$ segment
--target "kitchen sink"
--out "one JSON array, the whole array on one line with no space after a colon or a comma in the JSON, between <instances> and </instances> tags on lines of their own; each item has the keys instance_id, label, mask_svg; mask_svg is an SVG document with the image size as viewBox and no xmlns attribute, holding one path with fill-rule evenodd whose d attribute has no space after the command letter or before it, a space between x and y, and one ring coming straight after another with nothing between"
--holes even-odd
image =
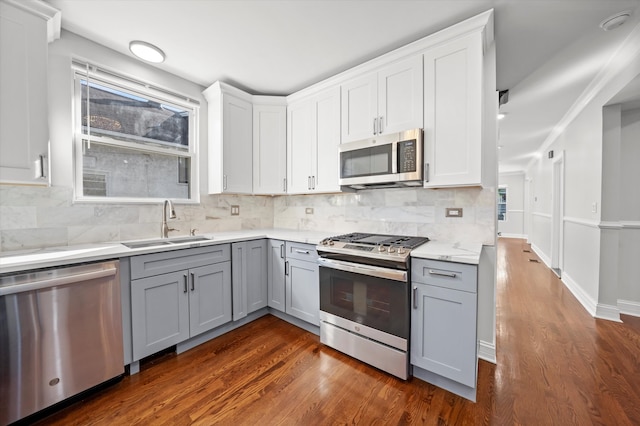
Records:
<instances>
[{"instance_id":1,"label":"kitchen sink","mask_svg":"<svg viewBox=\"0 0 640 426\"><path fill-rule=\"evenodd\" d=\"M135 249L138 248L155 247L196 242L209 241L213 239L202 236L188 236L186 237L178 237L166 239L148 240L133 241L125 242L120 243L129 248Z\"/></svg>"}]
</instances>

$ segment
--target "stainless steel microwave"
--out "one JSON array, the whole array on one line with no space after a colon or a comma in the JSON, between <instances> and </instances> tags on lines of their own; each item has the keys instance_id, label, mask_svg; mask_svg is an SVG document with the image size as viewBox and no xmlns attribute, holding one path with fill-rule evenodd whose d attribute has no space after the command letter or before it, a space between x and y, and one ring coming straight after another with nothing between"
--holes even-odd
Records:
<instances>
[{"instance_id":1,"label":"stainless steel microwave","mask_svg":"<svg viewBox=\"0 0 640 426\"><path fill-rule=\"evenodd\" d=\"M408 131L352 142L341 144L339 148L340 160L340 174L339 183L342 189L363 189L423 186L423 129L414 129Z\"/></svg>"}]
</instances>

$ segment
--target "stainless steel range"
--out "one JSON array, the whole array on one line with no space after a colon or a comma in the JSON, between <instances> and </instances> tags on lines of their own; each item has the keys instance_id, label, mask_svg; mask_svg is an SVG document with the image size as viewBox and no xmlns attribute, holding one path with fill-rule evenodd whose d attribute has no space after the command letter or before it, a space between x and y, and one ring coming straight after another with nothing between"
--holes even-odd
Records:
<instances>
[{"instance_id":1,"label":"stainless steel range","mask_svg":"<svg viewBox=\"0 0 640 426\"><path fill-rule=\"evenodd\" d=\"M320 338L322 343L403 379L407 379L409 370L408 345L410 326L410 251L430 240L425 237L417 237L356 233L327 238L317 246L320 269Z\"/></svg>"}]
</instances>

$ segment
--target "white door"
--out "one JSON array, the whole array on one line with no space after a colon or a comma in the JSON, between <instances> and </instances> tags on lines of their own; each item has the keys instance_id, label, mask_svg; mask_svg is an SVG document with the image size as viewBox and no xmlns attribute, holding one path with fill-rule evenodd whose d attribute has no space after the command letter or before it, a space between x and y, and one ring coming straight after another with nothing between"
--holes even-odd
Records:
<instances>
[{"instance_id":1,"label":"white door","mask_svg":"<svg viewBox=\"0 0 640 426\"><path fill-rule=\"evenodd\" d=\"M423 84L422 57L418 55L409 59L397 62L379 71L378 76L378 94L379 98L378 105L378 127L382 134L388 134L423 127Z\"/></svg>"},{"instance_id":2,"label":"white door","mask_svg":"<svg viewBox=\"0 0 640 426\"><path fill-rule=\"evenodd\" d=\"M342 133L342 142L354 141L373 137L377 131L378 102L377 97L377 73L372 73L347 82L341 86L341 93L342 117L341 121Z\"/></svg>"}]
</instances>

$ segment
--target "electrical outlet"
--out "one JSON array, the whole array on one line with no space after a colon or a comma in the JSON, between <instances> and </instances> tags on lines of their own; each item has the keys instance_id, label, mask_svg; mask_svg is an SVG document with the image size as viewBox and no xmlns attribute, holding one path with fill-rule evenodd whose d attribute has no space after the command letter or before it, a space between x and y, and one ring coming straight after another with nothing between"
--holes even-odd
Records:
<instances>
[{"instance_id":1,"label":"electrical outlet","mask_svg":"<svg viewBox=\"0 0 640 426\"><path fill-rule=\"evenodd\" d=\"M305 213L308 214L314 214L314 208L308 207L305 209Z\"/></svg>"},{"instance_id":2,"label":"electrical outlet","mask_svg":"<svg viewBox=\"0 0 640 426\"><path fill-rule=\"evenodd\" d=\"M239 205L231 205L231 215L239 215L240 213L240 209Z\"/></svg>"},{"instance_id":3,"label":"electrical outlet","mask_svg":"<svg viewBox=\"0 0 640 426\"><path fill-rule=\"evenodd\" d=\"M462 217L463 215L463 209L461 208L446 208L445 217Z\"/></svg>"}]
</instances>

